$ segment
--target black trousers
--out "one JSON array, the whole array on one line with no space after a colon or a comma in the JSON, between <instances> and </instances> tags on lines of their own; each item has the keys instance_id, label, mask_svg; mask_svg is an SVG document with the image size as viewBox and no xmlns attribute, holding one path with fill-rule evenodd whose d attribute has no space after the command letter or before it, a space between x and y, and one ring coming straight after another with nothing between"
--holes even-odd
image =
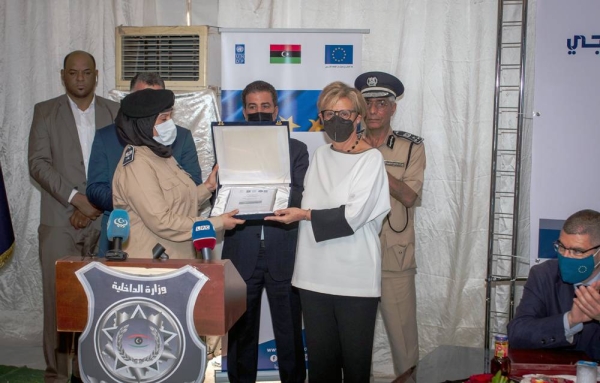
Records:
<instances>
[{"instance_id":1,"label":"black trousers","mask_svg":"<svg viewBox=\"0 0 600 383\"><path fill-rule=\"evenodd\" d=\"M256 383L258 356L258 346L260 323L261 298L263 289L266 289L270 310L277 351L277 361L280 377L282 383L299 383L304 381L306 376L306 369L304 347L302 337L302 317L300 299L297 289L291 287L291 280L279 281L273 280L269 274L263 248L259 254L256 268L251 277L247 280L247 310L229 331L228 336L227 365L229 381L233 383L243 382Z\"/></svg>"},{"instance_id":2,"label":"black trousers","mask_svg":"<svg viewBox=\"0 0 600 383\"><path fill-rule=\"evenodd\" d=\"M302 305L305 328L308 357L308 374L310 383L369 383L370 375L375 324L378 301L378 297L359 297L341 296L318 293L308 290L299 289Z\"/></svg>"}]
</instances>

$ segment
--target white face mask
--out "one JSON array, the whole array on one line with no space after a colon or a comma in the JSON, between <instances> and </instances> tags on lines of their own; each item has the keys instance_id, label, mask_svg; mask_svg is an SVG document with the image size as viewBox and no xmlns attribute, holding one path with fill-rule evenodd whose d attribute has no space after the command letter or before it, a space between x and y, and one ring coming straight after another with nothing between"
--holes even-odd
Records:
<instances>
[{"instance_id":1,"label":"white face mask","mask_svg":"<svg viewBox=\"0 0 600 383\"><path fill-rule=\"evenodd\" d=\"M172 119L170 119L160 124L155 126L158 136L154 136L153 139L157 142L163 145L167 146L171 145L175 141L177 133L175 124Z\"/></svg>"}]
</instances>

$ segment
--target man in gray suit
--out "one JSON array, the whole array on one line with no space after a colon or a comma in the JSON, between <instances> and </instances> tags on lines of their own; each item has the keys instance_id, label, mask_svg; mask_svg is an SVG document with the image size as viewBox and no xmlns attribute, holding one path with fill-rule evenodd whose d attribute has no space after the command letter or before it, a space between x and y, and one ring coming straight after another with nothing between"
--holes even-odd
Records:
<instances>
[{"instance_id":1,"label":"man in gray suit","mask_svg":"<svg viewBox=\"0 0 600 383\"><path fill-rule=\"evenodd\" d=\"M100 216L102 212L89 202L85 194L87 167L95 130L113 123L119 108L119 104L95 95L98 73L93 56L85 51L74 51L65 56L61 77L67 93L35 105L29 140L28 158L30 175L41 186L41 219L39 229L39 254L42 272L44 312L44 352L46 361L45 382L67 382L69 378L69 353L74 342L72 333L58 333L56 327L55 296L55 261L67 255L78 255L93 249L99 235ZM78 374L76 363L73 369L74 375ZM80 381L75 375L70 382Z\"/></svg>"}]
</instances>

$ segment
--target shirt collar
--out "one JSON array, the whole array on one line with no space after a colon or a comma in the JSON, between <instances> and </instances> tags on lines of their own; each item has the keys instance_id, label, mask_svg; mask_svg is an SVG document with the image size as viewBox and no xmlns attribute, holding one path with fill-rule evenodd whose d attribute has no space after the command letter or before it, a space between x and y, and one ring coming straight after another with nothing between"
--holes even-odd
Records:
<instances>
[{"instance_id":1,"label":"shirt collar","mask_svg":"<svg viewBox=\"0 0 600 383\"><path fill-rule=\"evenodd\" d=\"M573 285L576 287L578 287L582 285L586 285L586 286L590 285L595 282L600 280L600 271L598 274L591 279L582 283L578 283Z\"/></svg>"},{"instance_id":2,"label":"shirt collar","mask_svg":"<svg viewBox=\"0 0 600 383\"><path fill-rule=\"evenodd\" d=\"M72 110L74 111L78 111L80 113L86 113L93 112L95 109L95 94L93 97L92 101L89 106L85 111L80 110L77 105L71 98L67 93L67 97Z\"/></svg>"}]
</instances>

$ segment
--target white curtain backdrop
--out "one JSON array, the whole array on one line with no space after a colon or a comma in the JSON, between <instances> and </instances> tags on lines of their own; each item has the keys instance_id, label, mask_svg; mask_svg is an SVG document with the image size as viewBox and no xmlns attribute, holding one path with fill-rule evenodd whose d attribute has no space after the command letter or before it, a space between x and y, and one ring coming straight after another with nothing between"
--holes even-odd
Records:
<instances>
[{"instance_id":1,"label":"white curtain backdrop","mask_svg":"<svg viewBox=\"0 0 600 383\"><path fill-rule=\"evenodd\" d=\"M425 138L427 161L422 206L417 209L417 278L418 316L421 357L441 344L482 346L484 338L485 286L495 63L497 0L219 0L217 26L232 28L316 28L371 29L364 37L362 70L381 70L397 75L404 83L406 91L393 120L393 129L409 131ZM149 26L158 24L157 1L141 0L86 1L80 0L0 1L0 24L2 48L0 59L0 115L0 159L4 173L17 243L13 260L0 271L0 344L7 340L41 344L42 307L37 238L40 193L27 173L27 143L34 104L64 93L59 76L65 54L76 49L87 50L95 56L100 75L97 94L104 96L115 86L115 25ZM375 355L376 374L391 374L392 370L384 329L378 321Z\"/></svg>"},{"instance_id":2,"label":"white curtain backdrop","mask_svg":"<svg viewBox=\"0 0 600 383\"><path fill-rule=\"evenodd\" d=\"M131 1L96 1L58 0L44 1L27 0L23 1L0 1L0 23L1 37L0 76L3 80L0 86L0 160L2 165L16 239L16 248L11 262L0 270L0 344L7 342L24 342L42 345L42 295L41 274L39 265L37 228L39 224L40 206L39 186L35 184L29 176L27 162L27 145L34 104L64 93L60 77L64 56L72 50L80 49L88 51L95 56L99 77L97 94L106 97L115 84L115 26L120 24L131 25L153 25L156 21L153 15L154 4L143 0Z\"/></svg>"}]
</instances>

